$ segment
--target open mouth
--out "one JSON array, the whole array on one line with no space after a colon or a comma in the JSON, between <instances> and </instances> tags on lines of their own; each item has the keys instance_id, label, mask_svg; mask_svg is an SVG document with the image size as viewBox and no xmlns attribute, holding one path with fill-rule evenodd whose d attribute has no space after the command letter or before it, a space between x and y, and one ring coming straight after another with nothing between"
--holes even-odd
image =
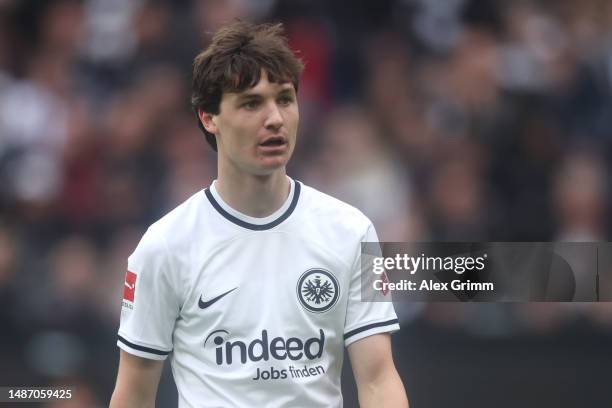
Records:
<instances>
[{"instance_id":1,"label":"open mouth","mask_svg":"<svg viewBox=\"0 0 612 408\"><path fill-rule=\"evenodd\" d=\"M280 137L275 137L266 140L260 144L260 146L269 147L281 146L285 144L286 143L284 139Z\"/></svg>"}]
</instances>

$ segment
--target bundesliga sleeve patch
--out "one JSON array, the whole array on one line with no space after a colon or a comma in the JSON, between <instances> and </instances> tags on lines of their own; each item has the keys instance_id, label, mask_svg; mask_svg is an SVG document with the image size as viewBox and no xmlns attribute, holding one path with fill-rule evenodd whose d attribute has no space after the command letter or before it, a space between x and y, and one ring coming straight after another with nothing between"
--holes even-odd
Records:
<instances>
[{"instance_id":1,"label":"bundesliga sleeve patch","mask_svg":"<svg viewBox=\"0 0 612 408\"><path fill-rule=\"evenodd\" d=\"M126 274L125 279L123 296L123 300L129 302L134 302L135 294L135 290L137 275L131 271L127 271Z\"/></svg>"}]
</instances>

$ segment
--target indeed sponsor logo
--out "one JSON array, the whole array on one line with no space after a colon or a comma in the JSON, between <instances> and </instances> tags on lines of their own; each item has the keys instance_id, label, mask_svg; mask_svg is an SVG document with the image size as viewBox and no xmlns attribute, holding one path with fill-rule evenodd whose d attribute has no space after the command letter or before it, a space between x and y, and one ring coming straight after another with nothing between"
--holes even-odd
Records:
<instances>
[{"instance_id":1,"label":"indeed sponsor logo","mask_svg":"<svg viewBox=\"0 0 612 408\"><path fill-rule=\"evenodd\" d=\"M325 332L320 328L318 337L314 337L303 340L299 338L295 337L286 338L282 337L275 337L270 340L267 330L262 330L260 337L248 342L237 340L232 341L228 339L230 333L225 330L218 330L211 333L206 339L204 343L205 348L209 339L213 337L212 341L215 345L215 357L217 365L228 364L232 364L237 357L243 365L249 360L255 362L273 360L291 360L295 361L305 358L309 360L320 359L323 353L325 341Z\"/></svg>"}]
</instances>

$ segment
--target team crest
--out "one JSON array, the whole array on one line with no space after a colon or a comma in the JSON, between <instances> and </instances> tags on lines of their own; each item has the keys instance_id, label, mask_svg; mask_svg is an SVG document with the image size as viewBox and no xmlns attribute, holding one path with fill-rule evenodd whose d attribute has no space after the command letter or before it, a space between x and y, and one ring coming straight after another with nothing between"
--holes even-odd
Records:
<instances>
[{"instance_id":1,"label":"team crest","mask_svg":"<svg viewBox=\"0 0 612 408\"><path fill-rule=\"evenodd\" d=\"M340 290L338 282L331 272L321 269L310 269L302 274L298 281L297 288L297 295L300 302L308 311L318 313L324 312L332 308L336 303L340 294Z\"/></svg>"}]
</instances>

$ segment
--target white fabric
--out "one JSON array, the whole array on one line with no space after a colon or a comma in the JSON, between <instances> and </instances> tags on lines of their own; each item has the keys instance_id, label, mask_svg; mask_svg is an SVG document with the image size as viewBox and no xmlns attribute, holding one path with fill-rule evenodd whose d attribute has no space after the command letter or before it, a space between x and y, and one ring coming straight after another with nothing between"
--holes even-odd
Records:
<instances>
[{"instance_id":1,"label":"white fabric","mask_svg":"<svg viewBox=\"0 0 612 408\"><path fill-rule=\"evenodd\" d=\"M399 327L391 302L365 302L361 300L361 242L378 240L369 220L357 209L293 180L288 200L279 211L262 221L239 213L224 203L213 188L199 192L150 227L128 261L128 270L137 275L133 303L124 299L117 345L126 351L144 358L163 359L169 354L178 391L180 407L341 407L340 375L343 359L343 347L371 334L396 331ZM266 227L280 219L276 226Z\"/></svg>"}]
</instances>

